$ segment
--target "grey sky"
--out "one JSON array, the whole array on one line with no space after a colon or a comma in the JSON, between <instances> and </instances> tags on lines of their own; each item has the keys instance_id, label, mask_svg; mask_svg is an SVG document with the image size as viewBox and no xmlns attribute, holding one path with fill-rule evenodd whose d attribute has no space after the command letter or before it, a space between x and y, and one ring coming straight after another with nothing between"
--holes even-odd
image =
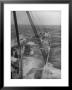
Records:
<instances>
[{"instance_id":1,"label":"grey sky","mask_svg":"<svg viewBox=\"0 0 72 90\"><path fill-rule=\"evenodd\" d=\"M35 23L33 24L40 25L60 25L61 23L61 12L59 11L32 11L30 12L33 22ZM26 25L30 24L26 13L25 11L18 11L16 12L17 16L17 20L18 24L21 24ZM13 15L11 13L11 23L13 24L14 23L13 19Z\"/></svg>"}]
</instances>

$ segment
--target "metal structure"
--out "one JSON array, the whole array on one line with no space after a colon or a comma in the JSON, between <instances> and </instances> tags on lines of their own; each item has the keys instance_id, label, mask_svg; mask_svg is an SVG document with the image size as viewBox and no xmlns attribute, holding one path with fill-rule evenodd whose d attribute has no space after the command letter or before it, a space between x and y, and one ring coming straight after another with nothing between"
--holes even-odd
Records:
<instances>
[{"instance_id":1,"label":"metal structure","mask_svg":"<svg viewBox=\"0 0 72 90\"><path fill-rule=\"evenodd\" d=\"M22 65L21 52L21 47L19 39L19 34L17 21L16 13L17 12L13 11L14 21L16 33L17 40L19 52L19 77L22 78Z\"/></svg>"},{"instance_id":2,"label":"metal structure","mask_svg":"<svg viewBox=\"0 0 72 90\"><path fill-rule=\"evenodd\" d=\"M45 63L43 64L46 64L48 57L49 57L45 51L40 39L40 36L39 36L35 26L33 22L29 11L26 11L26 13L27 15L32 28L36 38L41 52ZM23 73L22 68L22 63L21 52L21 48L19 36L18 26L17 21L16 12L14 10L13 13L15 27L16 32L17 42L19 50L19 74L20 78L23 78L22 73L23 75L22 71Z\"/></svg>"},{"instance_id":3,"label":"metal structure","mask_svg":"<svg viewBox=\"0 0 72 90\"><path fill-rule=\"evenodd\" d=\"M34 33L39 45L39 47L41 51L43 58L46 64L47 56L45 50L44 51L43 46L41 42L40 38L38 34L35 26L33 22L30 14L29 11L26 11L28 17L32 28Z\"/></svg>"}]
</instances>

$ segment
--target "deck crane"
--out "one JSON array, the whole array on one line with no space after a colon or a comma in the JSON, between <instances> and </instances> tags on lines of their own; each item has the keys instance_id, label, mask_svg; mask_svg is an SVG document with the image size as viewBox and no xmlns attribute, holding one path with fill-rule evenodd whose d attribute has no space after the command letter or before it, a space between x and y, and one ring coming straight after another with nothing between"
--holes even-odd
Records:
<instances>
[{"instance_id":1,"label":"deck crane","mask_svg":"<svg viewBox=\"0 0 72 90\"><path fill-rule=\"evenodd\" d=\"M41 42L40 38L38 34L35 26L33 22L29 11L26 11L28 17L32 28L36 38L38 42L39 46L41 52L45 63L46 63L47 59L47 55L44 49L43 50L43 46Z\"/></svg>"},{"instance_id":2,"label":"deck crane","mask_svg":"<svg viewBox=\"0 0 72 90\"><path fill-rule=\"evenodd\" d=\"M35 26L33 22L29 11L26 11L26 13L28 17L30 23L34 33L39 45L39 47L43 57L45 63L43 64L46 64L47 60L47 53L45 51L40 39L40 36L39 36ZM22 63L21 52L21 47L19 39L19 34L17 21L16 12L14 10L13 13L15 27L16 32L17 42L19 50L19 74L20 78L23 78Z\"/></svg>"}]
</instances>

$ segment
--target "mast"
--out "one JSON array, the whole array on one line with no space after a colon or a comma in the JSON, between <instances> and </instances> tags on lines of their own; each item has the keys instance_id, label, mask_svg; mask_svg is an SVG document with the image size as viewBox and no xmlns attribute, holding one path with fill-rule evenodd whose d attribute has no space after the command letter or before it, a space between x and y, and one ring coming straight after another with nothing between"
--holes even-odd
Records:
<instances>
[{"instance_id":1,"label":"mast","mask_svg":"<svg viewBox=\"0 0 72 90\"><path fill-rule=\"evenodd\" d=\"M19 34L17 21L16 12L14 10L13 13L14 21L16 33L17 40L19 51L19 73L21 79L22 77L22 66L21 53L21 48L19 38Z\"/></svg>"},{"instance_id":2,"label":"mast","mask_svg":"<svg viewBox=\"0 0 72 90\"><path fill-rule=\"evenodd\" d=\"M37 39L39 46L41 52L45 63L46 63L47 59L47 55L44 49L43 50L43 46L41 42L40 38L38 34L35 26L33 22L30 14L29 11L26 11L28 17L32 28L36 38L37 38Z\"/></svg>"}]
</instances>

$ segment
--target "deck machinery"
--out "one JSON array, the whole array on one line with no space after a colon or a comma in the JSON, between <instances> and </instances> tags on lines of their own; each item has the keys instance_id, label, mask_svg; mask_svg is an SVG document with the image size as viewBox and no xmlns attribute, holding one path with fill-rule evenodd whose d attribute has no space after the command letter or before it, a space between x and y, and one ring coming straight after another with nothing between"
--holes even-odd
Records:
<instances>
[{"instance_id":1,"label":"deck machinery","mask_svg":"<svg viewBox=\"0 0 72 90\"><path fill-rule=\"evenodd\" d=\"M28 17L30 23L33 31L36 39L38 43L38 45L40 49L42 55L43 57L44 63L45 65L47 61L49 56L49 52L47 55L46 51L45 51L43 46L39 35L34 24L32 20L31 15L29 11L26 11L26 13ZM19 37L18 25L17 21L16 12L14 10L13 13L14 21L16 33L17 41L19 52L19 74L18 72L19 78L23 78L22 73L23 72L22 69L22 60L21 51L21 47ZM49 47L50 49L50 46ZM49 51L50 51L50 50L49 49Z\"/></svg>"}]
</instances>

